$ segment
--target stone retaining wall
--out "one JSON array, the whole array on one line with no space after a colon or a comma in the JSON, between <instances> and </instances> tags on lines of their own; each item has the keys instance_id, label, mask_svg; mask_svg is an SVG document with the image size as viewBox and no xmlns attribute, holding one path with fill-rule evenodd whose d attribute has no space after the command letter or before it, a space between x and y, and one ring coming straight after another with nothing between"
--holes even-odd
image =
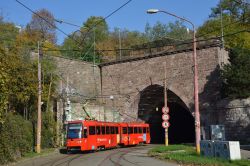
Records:
<instances>
[{"instance_id":1,"label":"stone retaining wall","mask_svg":"<svg viewBox=\"0 0 250 166\"><path fill-rule=\"evenodd\" d=\"M220 101L217 105L219 114L219 124L221 124L225 125L225 131L226 139L229 140L238 140L242 143L250 143L250 98L246 99L244 99L238 100L240 99L234 100L224 100Z\"/></svg>"}]
</instances>

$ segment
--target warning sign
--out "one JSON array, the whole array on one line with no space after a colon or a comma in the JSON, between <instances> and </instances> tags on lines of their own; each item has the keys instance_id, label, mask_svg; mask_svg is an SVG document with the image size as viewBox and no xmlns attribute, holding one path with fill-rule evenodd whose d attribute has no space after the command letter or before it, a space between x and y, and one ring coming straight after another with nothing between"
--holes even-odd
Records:
<instances>
[{"instance_id":1,"label":"warning sign","mask_svg":"<svg viewBox=\"0 0 250 166\"><path fill-rule=\"evenodd\" d=\"M162 109L162 113L165 114L169 113L169 108L167 107L168 108L163 107Z\"/></svg>"},{"instance_id":2,"label":"warning sign","mask_svg":"<svg viewBox=\"0 0 250 166\"><path fill-rule=\"evenodd\" d=\"M169 128L170 124L169 122L165 121L163 122L162 123L162 127L165 128Z\"/></svg>"},{"instance_id":3,"label":"warning sign","mask_svg":"<svg viewBox=\"0 0 250 166\"><path fill-rule=\"evenodd\" d=\"M163 122L164 121L168 121L170 117L169 114L163 114L162 117Z\"/></svg>"}]
</instances>

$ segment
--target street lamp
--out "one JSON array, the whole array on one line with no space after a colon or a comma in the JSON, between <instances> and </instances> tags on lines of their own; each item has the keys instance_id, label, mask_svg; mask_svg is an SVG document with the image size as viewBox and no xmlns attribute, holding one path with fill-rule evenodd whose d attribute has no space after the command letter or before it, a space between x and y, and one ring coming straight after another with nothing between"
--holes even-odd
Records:
<instances>
[{"instance_id":1,"label":"street lamp","mask_svg":"<svg viewBox=\"0 0 250 166\"><path fill-rule=\"evenodd\" d=\"M113 123L115 119L114 116L114 95L113 97L111 94L110 99L112 102L112 109L113 121Z\"/></svg>"},{"instance_id":2,"label":"street lamp","mask_svg":"<svg viewBox=\"0 0 250 166\"><path fill-rule=\"evenodd\" d=\"M157 9L150 9L146 11L148 12L146 13L150 14L154 14L160 12L167 14L182 20L187 22L191 24L193 29L193 54L194 72L194 95L195 113L195 122L196 140L196 150L199 155L200 153L200 120L199 105L198 88L198 72L197 63L196 46L195 28L195 27L193 23L190 21L184 18L178 16L174 14L170 13L169 12Z\"/></svg>"}]
</instances>

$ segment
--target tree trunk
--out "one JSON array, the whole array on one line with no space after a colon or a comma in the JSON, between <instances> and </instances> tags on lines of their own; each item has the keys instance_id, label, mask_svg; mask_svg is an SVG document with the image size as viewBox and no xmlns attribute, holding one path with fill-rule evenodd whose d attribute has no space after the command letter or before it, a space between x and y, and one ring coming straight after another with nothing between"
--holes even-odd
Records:
<instances>
[{"instance_id":1,"label":"tree trunk","mask_svg":"<svg viewBox=\"0 0 250 166\"><path fill-rule=\"evenodd\" d=\"M46 111L49 111L50 99L51 89L52 85L52 81L53 77L52 79L52 74L50 74L50 81L48 93L47 100L47 104Z\"/></svg>"},{"instance_id":2,"label":"tree trunk","mask_svg":"<svg viewBox=\"0 0 250 166\"><path fill-rule=\"evenodd\" d=\"M53 116L53 111L52 114L47 111L49 111L50 103L50 99L51 91L52 83L53 77L52 79L52 74L50 74L50 81L48 93L47 100L46 112L49 113L49 123L51 119ZM52 117L50 116L51 114L52 116Z\"/></svg>"}]
</instances>

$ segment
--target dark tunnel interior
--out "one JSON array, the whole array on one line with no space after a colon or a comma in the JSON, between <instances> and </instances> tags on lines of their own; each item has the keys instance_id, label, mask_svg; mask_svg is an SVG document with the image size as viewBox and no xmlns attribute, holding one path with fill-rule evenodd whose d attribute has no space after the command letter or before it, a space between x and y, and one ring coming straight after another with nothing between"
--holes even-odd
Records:
<instances>
[{"instance_id":1,"label":"dark tunnel interior","mask_svg":"<svg viewBox=\"0 0 250 166\"><path fill-rule=\"evenodd\" d=\"M170 110L169 114L170 116L170 126L168 129L169 144L192 143L195 141L195 133L194 118L189 111L183 105L184 103L180 105L180 98L177 102L178 95L177 97L173 92L168 92L168 100L169 98L168 106ZM158 87L157 86L158 90L153 89L153 93L146 92L145 94L141 93L141 100L139 104L139 108L138 117L143 120L150 125L150 129L151 141L152 144L165 144L165 130L162 126L162 107L164 106L163 97L164 99L163 91L163 87Z\"/></svg>"}]
</instances>

